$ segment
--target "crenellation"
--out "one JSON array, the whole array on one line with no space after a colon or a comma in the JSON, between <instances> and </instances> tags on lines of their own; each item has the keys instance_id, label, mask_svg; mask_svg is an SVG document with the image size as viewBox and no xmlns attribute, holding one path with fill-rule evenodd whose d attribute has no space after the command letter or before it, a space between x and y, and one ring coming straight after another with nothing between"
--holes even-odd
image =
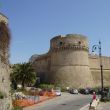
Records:
<instances>
[{"instance_id":1,"label":"crenellation","mask_svg":"<svg viewBox=\"0 0 110 110\"><path fill-rule=\"evenodd\" d=\"M54 52L59 52L63 50L69 50L67 49L77 50L81 50L88 51L89 49L89 48L84 46L72 45L73 46L67 45L69 46L63 46L55 48L53 48L49 51Z\"/></svg>"}]
</instances>

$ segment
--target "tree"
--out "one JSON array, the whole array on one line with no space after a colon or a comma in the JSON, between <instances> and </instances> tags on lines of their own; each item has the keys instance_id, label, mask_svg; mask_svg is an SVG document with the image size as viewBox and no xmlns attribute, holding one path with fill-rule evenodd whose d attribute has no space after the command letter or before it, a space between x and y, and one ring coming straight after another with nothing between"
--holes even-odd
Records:
<instances>
[{"instance_id":1,"label":"tree","mask_svg":"<svg viewBox=\"0 0 110 110\"><path fill-rule=\"evenodd\" d=\"M23 88L28 85L33 84L34 84L36 80L36 76L33 67L32 69L32 65L29 63L23 63L21 64L16 64L12 66L12 74L11 72L10 77L11 81L15 81L18 85L19 82L21 84Z\"/></svg>"}]
</instances>

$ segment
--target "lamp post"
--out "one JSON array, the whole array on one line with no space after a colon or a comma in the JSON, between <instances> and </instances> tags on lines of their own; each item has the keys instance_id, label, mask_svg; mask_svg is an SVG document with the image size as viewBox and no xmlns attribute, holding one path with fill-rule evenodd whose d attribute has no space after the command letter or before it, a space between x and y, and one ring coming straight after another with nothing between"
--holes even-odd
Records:
<instances>
[{"instance_id":1,"label":"lamp post","mask_svg":"<svg viewBox=\"0 0 110 110\"><path fill-rule=\"evenodd\" d=\"M98 49L99 51L100 64L101 77L101 89L102 93L104 89L103 82L103 71L102 58L101 47L101 43L100 40L98 45L93 45L92 49L92 53L93 52Z\"/></svg>"}]
</instances>

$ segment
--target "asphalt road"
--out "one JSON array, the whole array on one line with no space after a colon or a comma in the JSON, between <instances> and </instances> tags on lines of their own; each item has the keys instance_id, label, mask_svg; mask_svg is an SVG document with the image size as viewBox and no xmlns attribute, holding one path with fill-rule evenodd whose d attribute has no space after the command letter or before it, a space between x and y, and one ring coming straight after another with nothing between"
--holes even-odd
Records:
<instances>
[{"instance_id":1,"label":"asphalt road","mask_svg":"<svg viewBox=\"0 0 110 110\"><path fill-rule=\"evenodd\" d=\"M68 93L63 93L62 96L57 97L53 99L51 99L45 102L43 102L39 104L26 108L22 109L25 110L80 110L81 108L89 103L90 103L91 99L92 96L88 95L82 95L80 94L76 95Z\"/></svg>"}]
</instances>

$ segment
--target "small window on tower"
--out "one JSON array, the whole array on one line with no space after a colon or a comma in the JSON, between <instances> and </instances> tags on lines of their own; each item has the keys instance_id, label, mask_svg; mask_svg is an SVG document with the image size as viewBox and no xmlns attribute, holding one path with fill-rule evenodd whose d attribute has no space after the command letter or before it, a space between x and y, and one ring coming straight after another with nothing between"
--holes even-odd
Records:
<instances>
[{"instance_id":1,"label":"small window on tower","mask_svg":"<svg viewBox=\"0 0 110 110\"><path fill-rule=\"evenodd\" d=\"M63 42L60 42L59 45L62 46Z\"/></svg>"},{"instance_id":2,"label":"small window on tower","mask_svg":"<svg viewBox=\"0 0 110 110\"><path fill-rule=\"evenodd\" d=\"M81 41L78 42L80 46L81 42Z\"/></svg>"},{"instance_id":3,"label":"small window on tower","mask_svg":"<svg viewBox=\"0 0 110 110\"><path fill-rule=\"evenodd\" d=\"M57 46L62 46L64 43L61 41L57 43Z\"/></svg>"}]
</instances>

